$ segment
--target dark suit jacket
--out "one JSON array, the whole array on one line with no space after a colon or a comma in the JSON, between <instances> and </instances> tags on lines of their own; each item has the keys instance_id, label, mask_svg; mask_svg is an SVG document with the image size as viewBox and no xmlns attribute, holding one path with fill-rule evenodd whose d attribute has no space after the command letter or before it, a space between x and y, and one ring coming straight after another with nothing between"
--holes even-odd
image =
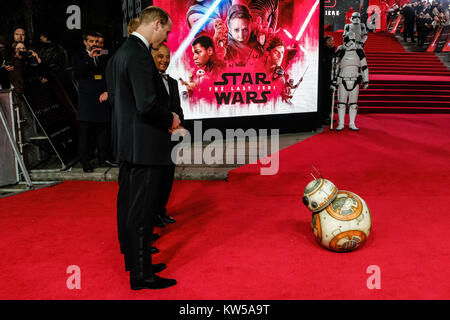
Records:
<instances>
[{"instance_id":1,"label":"dark suit jacket","mask_svg":"<svg viewBox=\"0 0 450 320\"><path fill-rule=\"evenodd\" d=\"M119 161L124 161L139 165L171 165L170 136L168 131L172 124L173 116L169 107L169 97L162 81L151 54L143 42L132 34L116 53L108 69L108 92L112 94L115 113L116 127L116 154Z\"/></svg>"},{"instance_id":2,"label":"dark suit jacket","mask_svg":"<svg viewBox=\"0 0 450 320\"><path fill-rule=\"evenodd\" d=\"M185 125L184 124L184 116L183 111L181 107L178 83L175 79L169 76L168 81L169 85L170 95L169 99L170 99L169 105L170 111L174 112L174 113L178 114L179 117L181 122L181 126Z\"/></svg>"},{"instance_id":3,"label":"dark suit jacket","mask_svg":"<svg viewBox=\"0 0 450 320\"><path fill-rule=\"evenodd\" d=\"M93 122L109 122L111 118L110 107L106 102L102 103L99 102L100 95L106 91L105 71L107 60L107 56L102 56L98 57L98 62L96 67L92 58L90 58L86 50L82 50L72 57L72 65L75 77L79 85L79 98L77 114L77 120Z\"/></svg>"}]
</instances>

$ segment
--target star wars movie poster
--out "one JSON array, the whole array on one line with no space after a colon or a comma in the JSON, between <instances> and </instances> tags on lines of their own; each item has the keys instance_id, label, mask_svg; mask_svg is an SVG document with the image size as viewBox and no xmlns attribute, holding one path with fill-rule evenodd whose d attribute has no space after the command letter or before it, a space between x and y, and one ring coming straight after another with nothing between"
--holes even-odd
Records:
<instances>
[{"instance_id":1,"label":"star wars movie poster","mask_svg":"<svg viewBox=\"0 0 450 320\"><path fill-rule=\"evenodd\" d=\"M167 74L178 80L181 102L186 119L195 119L313 112L317 110L319 26L320 9L319 0L158 0L153 1L154 5L164 8L170 14L173 24L168 43L171 53L171 61Z\"/></svg>"}]
</instances>

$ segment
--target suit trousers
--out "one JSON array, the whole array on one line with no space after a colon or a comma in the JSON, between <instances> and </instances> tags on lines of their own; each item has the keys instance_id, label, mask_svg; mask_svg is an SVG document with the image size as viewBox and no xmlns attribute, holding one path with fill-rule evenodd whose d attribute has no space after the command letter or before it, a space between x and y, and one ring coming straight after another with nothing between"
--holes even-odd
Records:
<instances>
[{"instance_id":1,"label":"suit trousers","mask_svg":"<svg viewBox=\"0 0 450 320\"><path fill-rule=\"evenodd\" d=\"M172 164L167 168L166 173L166 178L164 179L162 187L163 191L163 200L164 206L160 214L161 215L163 216L167 214L167 210L166 207L168 203L172 189L173 185L175 169L175 164Z\"/></svg>"},{"instance_id":2,"label":"suit trousers","mask_svg":"<svg viewBox=\"0 0 450 320\"><path fill-rule=\"evenodd\" d=\"M79 155L83 166L87 166L94 155L95 149L96 147L98 150L98 154L100 162L104 161L109 159L110 147L110 122L102 123L95 122L79 121Z\"/></svg>"},{"instance_id":3,"label":"suit trousers","mask_svg":"<svg viewBox=\"0 0 450 320\"><path fill-rule=\"evenodd\" d=\"M131 267L131 277L138 279L150 278L154 275L151 269L151 256L150 252L151 242L151 237L157 215L162 211L165 205L167 177L170 166L152 166L138 165L122 162L120 167L119 178L119 189L117 201L117 212L118 234L121 251L125 256L125 263Z\"/></svg>"}]
</instances>

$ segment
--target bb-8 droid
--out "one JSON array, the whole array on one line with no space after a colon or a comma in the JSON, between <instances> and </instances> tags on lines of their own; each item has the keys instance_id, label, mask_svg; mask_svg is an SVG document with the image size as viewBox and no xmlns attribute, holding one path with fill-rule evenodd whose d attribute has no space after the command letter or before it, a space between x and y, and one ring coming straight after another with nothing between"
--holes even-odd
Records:
<instances>
[{"instance_id":1,"label":"bb-8 droid","mask_svg":"<svg viewBox=\"0 0 450 320\"><path fill-rule=\"evenodd\" d=\"M316 240L324 247L330 250L338 252L347 252L355 250L365 242L370 234L372 221L370 211L367 205L363 199L354 193L347 191L338 191L334 184L326 179L320 178L312 181L305 187L303 198L303 202L309 210L313 212L312 217L311 224Z\"/></svg>"}]
</instances>

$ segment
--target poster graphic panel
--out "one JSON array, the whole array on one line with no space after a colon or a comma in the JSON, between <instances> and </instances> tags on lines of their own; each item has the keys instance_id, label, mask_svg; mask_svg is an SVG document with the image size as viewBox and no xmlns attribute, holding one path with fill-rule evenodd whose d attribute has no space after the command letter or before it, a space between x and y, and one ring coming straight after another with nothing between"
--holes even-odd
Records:
<instances>
[{"instance_id":1,"label":"poster graphic panel","mask_svg":"<svg viewBox=\"0 0 450 320\"><path fill-rule=\"evenodd\" d=\"M171 51L171 62L167 73L178 81L182 106L186 119L197 119L313 112L317 111L319 30L319 0L246 0L242 1L222 0L155 0L154 5L161 7L169 12L173 25L167 44Z\"/></svg>"}]
</instances>

